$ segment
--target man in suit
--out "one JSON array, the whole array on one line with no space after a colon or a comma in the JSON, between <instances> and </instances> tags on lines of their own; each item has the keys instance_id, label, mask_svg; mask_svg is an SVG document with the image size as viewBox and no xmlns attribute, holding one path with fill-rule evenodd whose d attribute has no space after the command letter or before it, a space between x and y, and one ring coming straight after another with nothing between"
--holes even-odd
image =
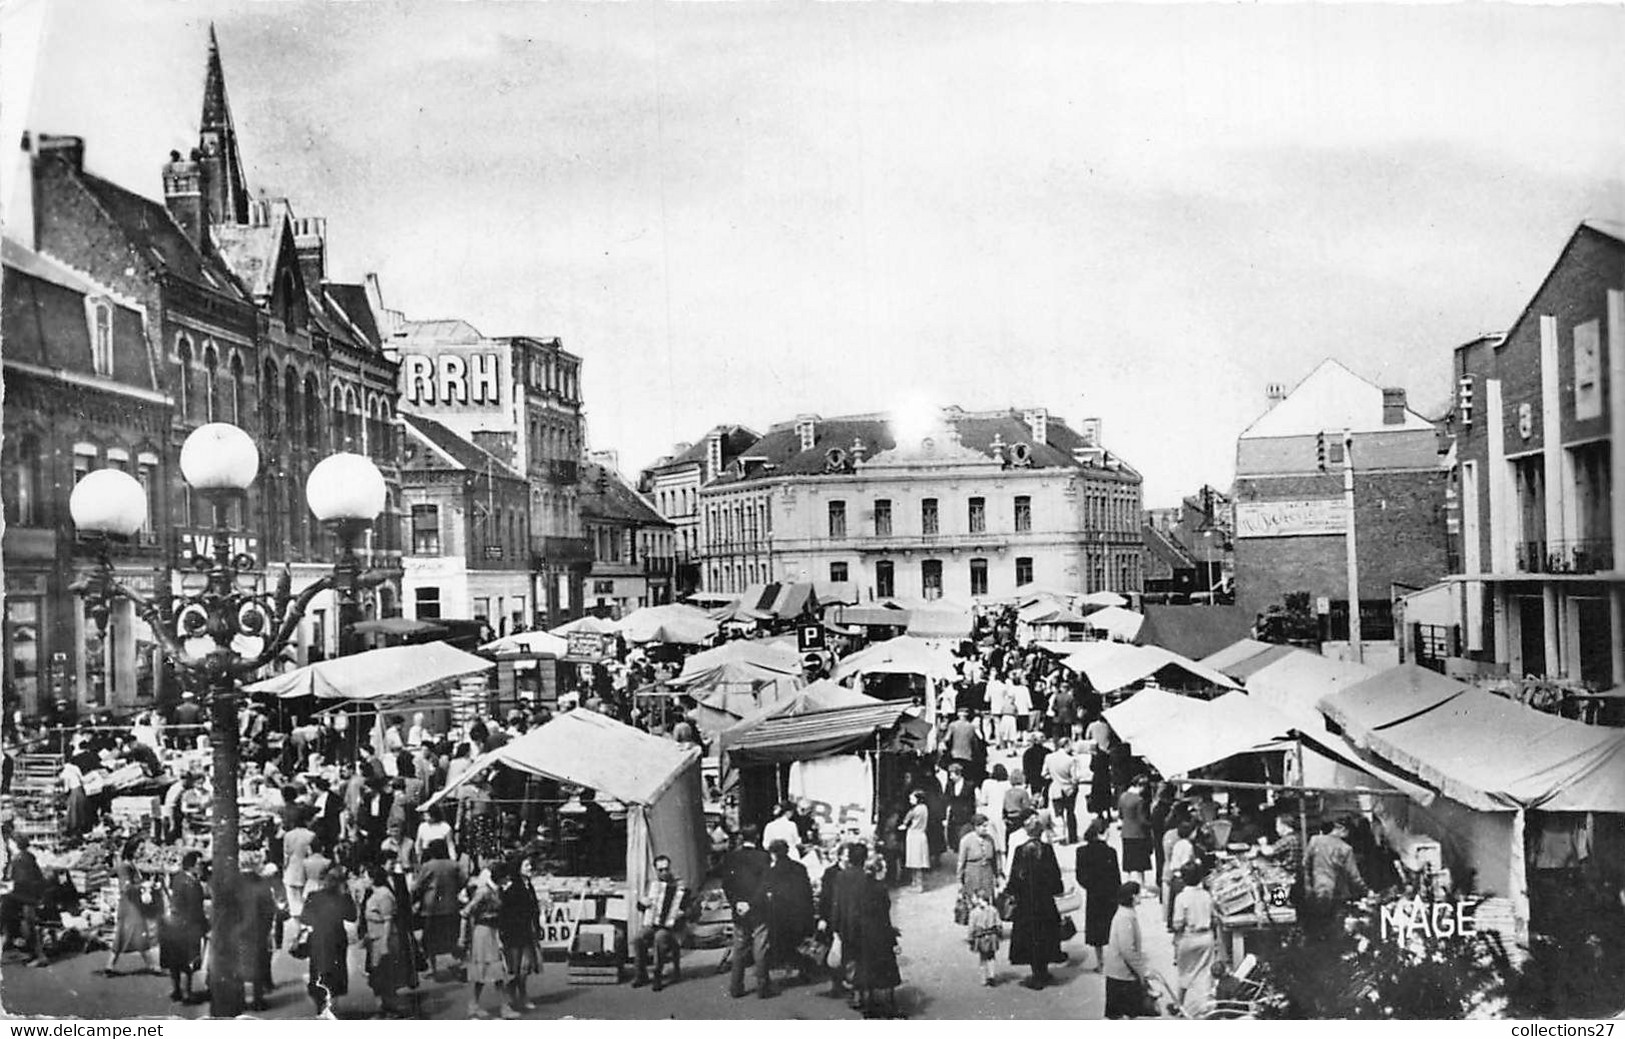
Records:
<instances>
[{"instance_id":1,"label":"man in suit","mask_svg":"<svg viewBox=\"0 0 1625 1039\"><path fill-rule=\"evenodd\" d=\"M393 807L394 798L386 780L377 780L370 784L370 788L362 797L358 826L360 836L362 861L371 862L388 834L388 823Z\"/></svg>"},{"instance_id":2,"label":"man in suit","mask_svg":"<svg viewBox=\"0 0 1625 1039\"><path fill-rule=\"evenodd\" d=\"M311 778L314 815L310 823L311 830L326 848L336 848L340 842L343 804L340 798L331 791L331 786L326 778L318 776Z\"/></svg>"},{"instance_id":3,"label":"man in suit","mask_svg":"<svg viewBox=\"0 0 1625 1039\"><path fill-rule=\"evenodd\" d=\"M768 966L768 927L762 889L770 861L768 853L758 847L759 834L755 827L746 827L741 834L739 846L729 853L724 864L724 889L733 908L733 934L731 952L730 996L737 998L744 996L744 978L747 957L753 958L758 994L764 999L771 994Z\"/></svg>"},{"instance_id":4,"label":"man in suit","mask_svg":"<svg viewBox=\"0 0 1625 1039\"><path fill-rule=\"evenodd\" d=\"M769 864L763 878L760 905L764 909L767 932L767 966L795 966L802 982L810 979L810 964L800 951L801 942L813 934L815 927L815 909L810 880L806 868L791 856L788 844L780 839L768 844ZM758 977L764 981L757 994L764 998L772 993L770 980L763 977L765 969L758 966Z\"/></svg>"},{"instance_id":5,"label":"man in suit","mask_svg":"<svg viewBox=\"0 0 1625 1039\"><path fill-rule=\"evenodd\" d=\"M1051 750L1044 744L1042 734L1035 730L1029 730L1027 734L1028 746L1022 756L1022 771L1029 789L1037 806L1041 807L1047 804L1047 791L1049 781L1044 772L1044 766Z\"/></svg>"}]
</instances>

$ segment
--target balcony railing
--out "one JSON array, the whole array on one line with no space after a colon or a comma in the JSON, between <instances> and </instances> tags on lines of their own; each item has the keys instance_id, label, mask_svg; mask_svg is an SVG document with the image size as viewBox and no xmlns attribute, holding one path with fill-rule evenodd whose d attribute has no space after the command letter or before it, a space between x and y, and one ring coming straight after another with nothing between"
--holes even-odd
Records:
<instances>
[{"instance_id":1,"label":"balcony railing","mask_svg":"<svg viewBox=\"0 0 1625 1039\"><path fill-rule=\"evenodd\" d=\"M1613 570L1614 566L1614 553L1611 538L1562 541L1529 541L1517 543L1516 568L1524 573L1584 575Z\"/></svg>"}]
</instances>

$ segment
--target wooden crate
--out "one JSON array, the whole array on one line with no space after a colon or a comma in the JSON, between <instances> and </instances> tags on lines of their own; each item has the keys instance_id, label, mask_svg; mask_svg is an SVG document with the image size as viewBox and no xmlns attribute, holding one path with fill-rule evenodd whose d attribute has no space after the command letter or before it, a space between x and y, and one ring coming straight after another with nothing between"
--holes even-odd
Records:
<instances>
[{"instance_id":1,"label":"wooden crate","mask_svg":"<svg viewBox=\"0 0 1625 1039\"><path fill-rule=\"evenodd\" d=\"M603 966L595 966L580 964L572 961L567 968L568 983L572 985L619 985L622 980L622 972L619 965Z\"/></svg>"}]
</instances>

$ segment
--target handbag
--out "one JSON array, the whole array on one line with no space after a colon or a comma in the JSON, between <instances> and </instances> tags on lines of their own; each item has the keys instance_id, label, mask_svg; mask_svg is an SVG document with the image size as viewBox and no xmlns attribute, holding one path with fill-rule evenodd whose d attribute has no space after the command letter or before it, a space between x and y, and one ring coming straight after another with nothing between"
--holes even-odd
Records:
<instances>
[{"instance_id":1,"label":"handbag","mask_svg":"<svg viewBox=\"0 0 1625 1039\"><path fill-rule=\"evenodd\" d=\"M1060 895L1054 896L1054 900L1057 912L1064 916L1082 909L1083 901L1081 890L1075 887L1070 887Z\"/></svg>"},{"instance_id":2,"label":"handbag","mask_svg":"<svg viewBox=\"0 0 1625 1039\"><path fill-rule=\"evenodd\" d=\"M996 906L1000 920L1007 922L1012 921L1015 915L1016 901L1015 897L1008 889L997 897Z\"/></svg>"},{"instance_id":3,"label":"handbag","mask_svg":"<svg viewBox=\"0 0 1625 1039\"><path fill-rule=\"evenodd\" d=\"M1077 936L1077 926L1071 916L1067 915L1063 915L1061 919L1061 925L1059 935L1062 942L1068 941Z\"/></svg>"},{"instance_id":4,"label":"handbag","mask_svg":"<svg viewBox=\"0 0 1625 1039\"><path fill-rule=\"evenodd\" d=\"M803 939L798 946L798 951L800 955L814 963L822 966L826 965L832 948L832 941L824 934L815 934Z\"/></svg>"},{"instance_id":5,"label":"handbag","mask_svg":"<svg viewBox=\"0 0 1625 1039\"><path fill-rule=\"evenodd\" d=\"M309 941L310 931L308 927L302 927L296 936L293 945L289 950L289 955L296 959L309 959Z\"/></svg>"}]
</instances>

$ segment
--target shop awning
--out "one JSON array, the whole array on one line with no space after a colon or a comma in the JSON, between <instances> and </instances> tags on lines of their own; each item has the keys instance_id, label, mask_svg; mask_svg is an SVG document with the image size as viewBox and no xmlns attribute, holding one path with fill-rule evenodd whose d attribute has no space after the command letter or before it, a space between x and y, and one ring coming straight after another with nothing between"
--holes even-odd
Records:
<instances>
[{"instance_id":1,"label":"shop awning","mask_svg":"<svg viewBox=\"0 0 1625 1039\"><path fill-rule=\"evenodd\" d=\"M380 703L401 700L418 693L425 692L462 677L481 673L495 666L492 661L440 642L384 648L315 663L244 687L246 692L289 698L312 695L320 699L341 699Z\"/></svg>"},{"instance_id":2,"label":"shop awning","mask_svg":"<svg viewBox=\"0 0 1625 1039\"><path fill-rule=\"evenodd\" d=\"M949 651L938 644L908 635L904 635L870 646L839 661L835 667L831 677L838 682L854 675L874 673L918 674L931 678L952 679L956 674L954 659Z\"/></svg>"},{"instance_id":3,"label":"shop awning","mask_svg":"<svg viewBox=\"0 0 1625 1039\"><path fill-rule=\"evenodd\" d=\"M630 643L657 642L671 644L700 644L716 635L718 624L703 610L679 604L668 604L637 609L620 620L615 627Z\"/></svg>"},{"instance_id":4,"label":"shop awning","mask_svg":"<svg viewBox=\"0 0 1625 1039\"><path fill-rule=\"evenodd\" d=\"M1086 676L1097 692L1109 693L1154 677L1165 684L1180 686L1198 685L1232 689L1240 688L1225 675L1164 649L1117 643L1080 643L1078 649L1061 661L1064 665Z\"/></svg>"},{"instance_id":5,"label":"shop awning","mask_svg":"<svg viewBox=\"0 0 1625 1039\"><path fill-rule=\"evenodd\" d=\"M1103 632L1110 637L1132 642L1137 636L1145 619L1142 614L1116 606L1107 606L1087 615L1085 622L1089 627Z\"/></svg>"},{"instance_id":6,"label":"shop awning","mask_svg":"<svg viewBox=\"0 0 1625 1039\"><path fill-rule=\"evenodd\" d=\"M1320 697L1317 705L1327 717L1351 733L1356 734L1374 732L1425 713L1465 693L1471 687L1430 670L1407 664L1379 672L1371 677Z\"/></svg>"},{"instance_id":7,"label":"shop awning","mask_svg":"<svg viewBox=\"0 0 1625 1039\"><path fill-rule=\"evenodd\" d=\"M1625 812L1625 731L1585 724L1535 710L1507 698L1461 685L1422 669L1403 665L1323 699L1322 707L1348 731L1352 742L1469 807L1482 811L1516 810Z\"/></svg>"},{"instance_id":8,"label":"shop awning","mask_svg":"<svg viewBox=\"0 0 1625 1039\"><path fill-rule=\"evenodd\" d=\"M882 701L826 680L804 688L797 694L746 718L720 735L721 748L738 764L757 764L803 760L865 747L884 749L924 748L929 725L912 714L912 704Z\"/></svg>"},{"instance_id":9,"label":"shop awning","mask_svg":"<svg viewBox=\"0 0 1625 1039\"><path fill-rule=\"evenodd\" d=\"M1252 698L1282 713L1305 731L1324 731L1325 725L1318 703L1322 697L1370 678L1378 673L1375 669L1351 662L1339 661L1298 649L1275 660L1249 677L1246 682L1246 692Z\"/></svg>"},{"instance_id":10,"label":"shop awning","mask_svg":"<svg viewBox=\"0 0 1625 1039\"><path fill-rule=\"evenodd\" d=\"M885 607L836 605L824 610L824 620L849 626L870 627L885 626L906 628L910 618L909 611Z\"/></svg>"},{"instance_id":11,"label":"shop awning","mask_svg":"<svg viewBox=\"0 0 1625 1039\"><path fill-rule=\"evenodd\" d=\"M480 651L500 654L522 652L551 654L556 657L564 657L568 648L568 640L564 637L545 631L535 630L508 635L480 646Z\"/></svg>"},{"instance_id":12,"label":"shop awning","mask_svg":"<svg viewBox=\"0 0 1625 1039\"><path fill-rule=\"evenodd\" d=\"M1201 658L1200 663L1225 673L1229 667L1272 648L1272 644L1249 638L1243 638L1219 650Z\"/></svg>"}]
</instances>

